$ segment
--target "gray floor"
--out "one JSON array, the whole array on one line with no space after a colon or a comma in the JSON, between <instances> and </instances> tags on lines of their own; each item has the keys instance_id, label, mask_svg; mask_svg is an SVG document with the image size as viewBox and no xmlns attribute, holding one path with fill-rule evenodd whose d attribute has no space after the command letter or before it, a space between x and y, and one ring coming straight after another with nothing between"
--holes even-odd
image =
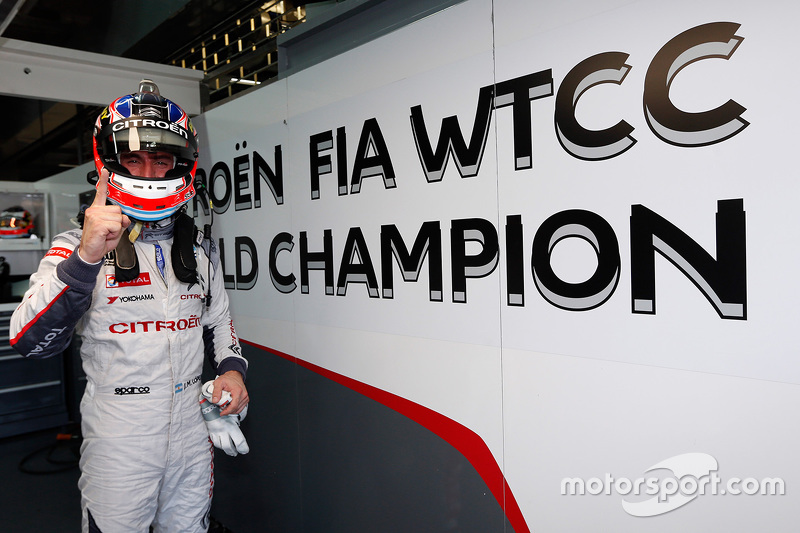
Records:
<instances>
[{"instance_id":1,"label":"gray floor","mask_svg":"<svg viewBox=\"0 0 800 533\"><path fill-rule=\"evenodd\" d=\"M80 496L77 483L80 474L77 465L78 439L62 441L57 439L60 428L0 439L0 474L4 487L1 506L3 515L0 519L1 528L4 533L67 533L80 531Z\"/></svg>"},{"instance_id":2,"label":"gray floor","mask_svg":"<svg viewBox=\"0 0 800 533\"><path fill-rule=\"evenodd\" d=\"M72 428L70 426L38 431L0 439L0 479L4 483L0 501L0 532L5 533L79 533L81 528L80 493L76 485L80 476L78 464L80 441L77 435L71 439L59 439L59 435L68 435ZM212 522L209 533L233 533L212 517Z\"/></svg>"}]
</instances>

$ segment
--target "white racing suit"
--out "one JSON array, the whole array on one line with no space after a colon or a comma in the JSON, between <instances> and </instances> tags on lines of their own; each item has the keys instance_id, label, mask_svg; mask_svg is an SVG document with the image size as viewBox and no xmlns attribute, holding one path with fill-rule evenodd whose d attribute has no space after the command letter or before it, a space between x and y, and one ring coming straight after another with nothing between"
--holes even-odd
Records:
<instances>
[{"instance_id":1,"label":"white racing suit","mask_svg":"<svg viewBox=\"0 0 800 533\"><path fill-rule=\"evenodd\" d=\"M114 266L108 258L96 266L85 263L76 253L82 232L75 230L59 234L30 280L30 287L12 317L10 336L13 347L27 357L46 357L63 352L75 330L82 338L81 359L88 383L82 400L81 495L84 532L147 532L151 523L156 531L207 532L213 485L213 449L198 403L205 349L218 375L236 369L244 378L247 366L231 321L216 247L208 238L195 248L199 283L189 284L178 281L171 266L172 224L164 228L144 228L135 245L141 274L132 282L116 283ZM164 263L160 269L157 254L159 246ZM205 299L210 290L212 298L207 308Z\"/></svg>"}]
</instances>

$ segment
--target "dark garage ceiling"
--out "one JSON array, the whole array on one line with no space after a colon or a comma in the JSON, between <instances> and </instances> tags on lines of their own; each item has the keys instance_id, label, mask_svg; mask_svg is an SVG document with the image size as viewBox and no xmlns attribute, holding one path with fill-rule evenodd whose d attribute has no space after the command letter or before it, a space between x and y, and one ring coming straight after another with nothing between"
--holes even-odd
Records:
<instances>
[{"instance_id":1,"label":"dark garage ceiling","mask_svg":"<svg viewBox=\"0 0 800 533\"><path fill-rule=\"evenodd\" d=\"M265 1L231 0L0 0L0 37L158 63L163 63L173 53L203 36L223 20L259 6ZM37 181L91 160L90 127L100 109L69 103L47 101L0 95L0 112L3 118L3 126L0 130L0 181Z\"/></svg>"}]
</instances>

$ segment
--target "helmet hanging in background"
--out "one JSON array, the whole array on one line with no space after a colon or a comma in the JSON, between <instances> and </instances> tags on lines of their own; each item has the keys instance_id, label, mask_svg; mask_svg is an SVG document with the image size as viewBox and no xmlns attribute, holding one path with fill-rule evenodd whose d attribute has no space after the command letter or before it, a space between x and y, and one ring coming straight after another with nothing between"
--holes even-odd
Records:
<instances>
[{"instance_id":1,"label":"helmet hanging in background","mask_svg":"<svg viewBox=\"0 0 800 533\"><path fill-rule=\"evenodd\" d=\"M30 212L20 206L12 206L0 212L0 238L26 238L31 236L35 229L34 221Z\"/></svg>"},{"instance_id":2,"label":"helmet hanging in background","mask_svg":"<svg viewBox=\"0 0 800 533\"><path fill-rule=\"evenodd\" d=\"M171 216L195 195L194 178L197 167L197 134L188 116L179 105L161 96L157 85L150 80L142 80L138 92L118 98L102 111L96 121L93 133L93 143L95 163L98 173L104 168L109 172L108 189L108 199L121 207L122 211L130 217L142 221L157 221ZM129 152L167 153L173 156L174 166L164 177L149 177L135 175L120 162L120 155Z\"/></svg>"}]
</instances>

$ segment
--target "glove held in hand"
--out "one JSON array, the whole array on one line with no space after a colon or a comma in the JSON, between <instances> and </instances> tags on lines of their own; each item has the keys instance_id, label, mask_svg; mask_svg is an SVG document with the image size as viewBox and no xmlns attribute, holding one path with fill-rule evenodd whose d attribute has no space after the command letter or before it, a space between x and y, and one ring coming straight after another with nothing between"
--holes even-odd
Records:
<instances>
[{"instance_id":1,"label":"glove held in hand","mask_svg":"<svg viewBox=\"0 0 800 533\"><path fill-rule=\"evenodd\" d=\"M249 447L243 434L239 427L239 423L246 411L239 415L232 415L220 416L220 404L225 406L232 400L229 392L223 390L219 405L210 402L213 392L213 381L208 381L202 388L202 392L199 398L201 412L206 424L210 438L215 447L222 449L228 455L235 456L239 453L245 454L249 452Z\"/></svg>"}]
</instances>

